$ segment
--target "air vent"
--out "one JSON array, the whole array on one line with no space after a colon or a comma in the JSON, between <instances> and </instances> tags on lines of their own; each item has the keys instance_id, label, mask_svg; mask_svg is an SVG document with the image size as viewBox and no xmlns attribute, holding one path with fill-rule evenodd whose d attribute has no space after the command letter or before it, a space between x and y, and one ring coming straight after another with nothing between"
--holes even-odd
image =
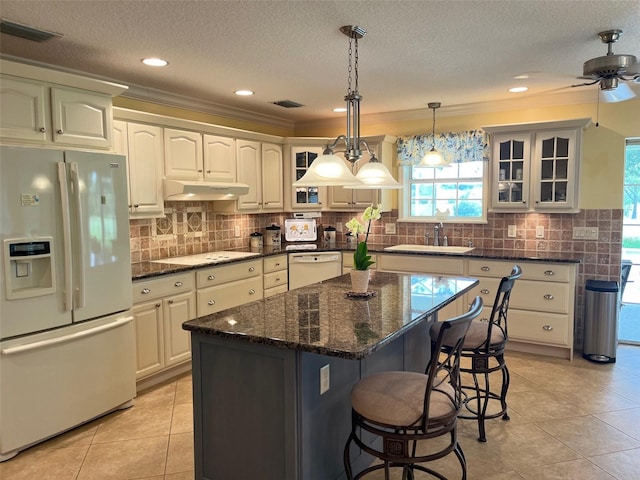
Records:
<instances>
[{"instance_id":1,"label":"air vent","mask_svg":"<svg viewBox=\"0 0 640 480\"><path fill-rule=\"evenodd\" d=\"M279 101L271 102L275 105L277 105L286 108L296 108L304 106L305 105L289 100L283 100Z\"/></svg>"},{"instance_id":2,"label":"air vent","mask_svg":"<svg viewBox=\"0 0 640 480\"><path fill-rule=\"evenodd\" d=\"M0 19L0 32L10 35L26 39L37 42L44 42L56 37L62 37L63 34L38 29L24 25L4 19Z\"/></svg>"}]
</instances>

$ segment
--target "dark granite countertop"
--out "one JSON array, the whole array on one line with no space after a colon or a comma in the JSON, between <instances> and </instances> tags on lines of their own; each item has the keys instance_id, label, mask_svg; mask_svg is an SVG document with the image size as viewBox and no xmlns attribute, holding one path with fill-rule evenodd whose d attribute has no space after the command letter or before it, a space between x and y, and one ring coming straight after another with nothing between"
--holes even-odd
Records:
<instances>
[{"instance_id":1,"label":"dark granite countertop","mask_svg":"<svg viewBox=\"0 0 640 480\"><path fill-rule=\"evenodd\" d=\"M369 299L349 298L345 295L350 289L350 276L344 275L330 280L293 290L271 297L185 322L183 328L193 333L231 338L254 343L351 359L363 358L387 344L439 309L452 302L479 283L477 279L417 274L403 274L376 272L370 283L370 290L377 294Z\"/></svg>"},{"instance_id":2,"label":"dark granite countertop","mask_svg":"<svg viewBox=\"0 0 640 480\"><path fill-rule=\"evenodd\" d=\"M473 258L482 258L498 260L567 263L580 263L583 257L579 254L559 252L529 252L521 250L515 250L511 251L476 248L472 251L460 254L431 252L391 251L383 250L392 245L382 244L368 244L370 253L381 253L399 255L438 256ZM209 264L190 266L161 263L155 263L151 261L145 261L132 264L132 280L137 280L169 274L195 270L200 268L214 266ZM263 257L296 252L303 252L307 253L329 251L354 251L354 246L339 242L332 244L327 244L323 242L316 242L316 250L287 250L287 245L277 246L264 246L258 253ZM231 260L214 264L217 265L250 260L251 257ZM237 251L252 252L250 248L235 250Z\"/></svg>"}]
</instances>

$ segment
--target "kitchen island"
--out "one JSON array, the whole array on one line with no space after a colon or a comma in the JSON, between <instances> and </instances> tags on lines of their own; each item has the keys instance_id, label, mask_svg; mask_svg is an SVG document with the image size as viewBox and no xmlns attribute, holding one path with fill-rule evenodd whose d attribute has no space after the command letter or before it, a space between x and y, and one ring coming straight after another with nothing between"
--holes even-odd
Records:
<instances>
[{"instance_id":1,"label":"kitchen island","mask_svg":"<svg viewBox=\"0 0 640 480\"><path fill-rule=\"evenodd\" d=\"M186 322L182 327L191 332L194 405L195 466L197 479L323 480L343 478L342 449L350 429L350 393L353 386L363 377L385 370L423 371L428 360L429 348L427 333L429 323L437 320L437 311L461 296L478 284L476 279L428 275L387 273L377 272L371 282L370 289L376 294L369 298L346 297L351 285L347 275ZM357 468L371 461L353 451Z\"/></svg>"}]
</instances>

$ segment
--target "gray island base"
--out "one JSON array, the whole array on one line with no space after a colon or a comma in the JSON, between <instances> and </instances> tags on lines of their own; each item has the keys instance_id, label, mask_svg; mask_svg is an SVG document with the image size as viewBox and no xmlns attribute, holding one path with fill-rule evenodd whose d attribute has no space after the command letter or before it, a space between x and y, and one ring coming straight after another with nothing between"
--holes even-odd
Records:
<instances>
[{"instance_id":1,"label":"gray island base","mask_svg":"<svg viewBox=\"0 0 640 480\"><path fill-rule=\"evenodd\" d=\"M279 295L187 322L182 327L191 332L192 346L195 474L197 479L224 480L328 480L345 478L341 452L349 433L351 421L350 391L361 378L381 371L396 370L424 371L429 355L427 326L437 319L437 311L459 298L479 282L475 279L414 274L400 274L376 272L369 287L377 294L369 299L349 298L345 294L350 290L349 275L290 291ZM356 472L372 461L371 457L352 451Z\"/></svg>"}]
</instances>

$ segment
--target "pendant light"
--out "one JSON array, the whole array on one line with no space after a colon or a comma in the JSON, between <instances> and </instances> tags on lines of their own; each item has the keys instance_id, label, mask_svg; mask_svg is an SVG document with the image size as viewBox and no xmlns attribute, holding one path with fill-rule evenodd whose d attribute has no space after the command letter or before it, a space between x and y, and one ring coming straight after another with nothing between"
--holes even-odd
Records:
<instances>
[{"instance_id":1,"label":"pendant light","mask_svg":"<svg viewBox=\"0 0 640 480\"><path fill-rule=\"evenodd\" d=\"M441 104L440 102L430 102L427 107L433 110L432 137L432 147L430 151L426 154L416 166L420 168L429 167L442 167L449 166L445 161L441 153L436 150L435 145L435 139L436 109L440 108Z\"/></svg>"},{"instance_id":2,"label":"pendant light","mask_svg":"<svg viewBox=\"0 0 640 480\"><path fill-rule=\"evenodd\" d=\"M401 188L400 184L395 180L385 166L376 159L375 155L364 141L360 139L360 102L362 98L358 90L358 42L367 32L360 26L347 25L340 28L341 32L349 38L348 63L348 84L347 93L345 97L347 122L346 129L346 135L339 135L333 142L325 148L323 155L314 160L307 171L300 179L293 183L293 187L338 186L342 186L346 188L379 189ZM371 155L370 162L362 166L355 177L352 172L355 163L360 160L363 154L362 147ZM340 142L344 142L344 156L351 165L351 170L341 158L334 154L334 150Z\"/></svg>"}]
</instances>

